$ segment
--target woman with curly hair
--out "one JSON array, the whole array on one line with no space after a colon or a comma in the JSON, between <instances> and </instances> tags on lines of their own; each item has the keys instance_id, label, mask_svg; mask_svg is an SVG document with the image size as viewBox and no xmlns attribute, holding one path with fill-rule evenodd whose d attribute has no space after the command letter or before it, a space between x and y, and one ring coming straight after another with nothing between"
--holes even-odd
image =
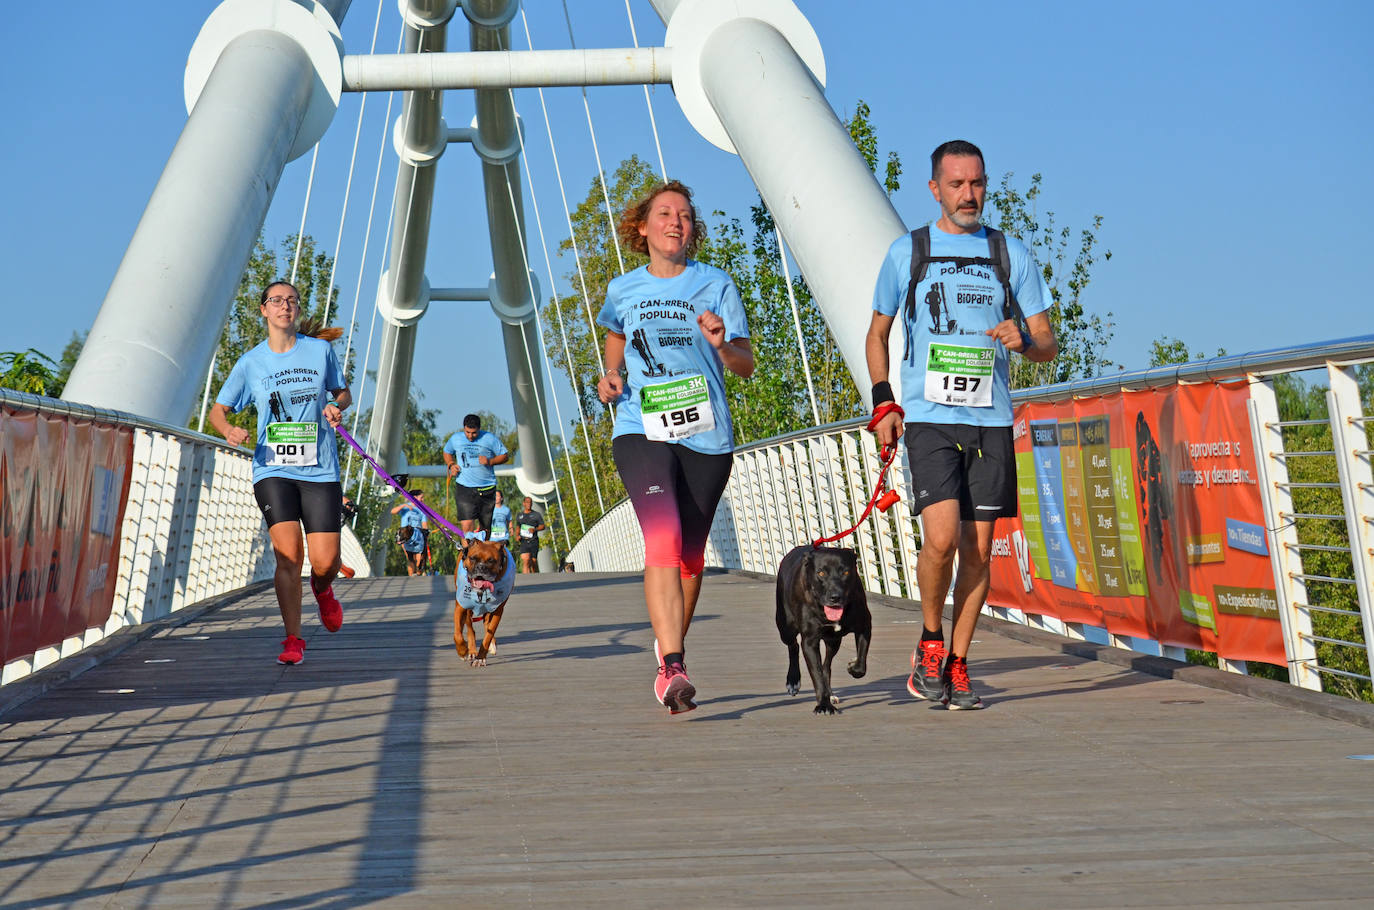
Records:
<instances>
[{"instance_id":1,"label":"woman with curly hair","mask_svg":"<svg viewBox=\"0 0 1374 910\"><path fill-rule=\"evenodd\" d=\"M690 189L676 180L657 185L624 211L617 230L630 249L649 256L649 263L611 281L597 323L607 329L604 373L597 384L600 401L617 404L612 454L645 536L644 592L658 659L654 695L673 715L694 709L696 690L685 669L685 637L700 593L706 539L732 467L733 431L725 393L724 368L747 378L755 367L744 308L738 291L727 272L691 259L703 236Z\"/></svg>"}]
</instances>

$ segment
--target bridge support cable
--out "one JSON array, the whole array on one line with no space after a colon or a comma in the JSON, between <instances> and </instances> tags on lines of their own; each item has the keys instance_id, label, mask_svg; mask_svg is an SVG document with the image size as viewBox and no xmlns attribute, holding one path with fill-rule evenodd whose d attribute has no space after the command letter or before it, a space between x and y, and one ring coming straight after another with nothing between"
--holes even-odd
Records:
<instances>
[{"instance_id":1,"label":"bridge support cable","mask_svg":"<svg viewBox=\"0 0 1374 910\"><path fill-rule=\"evenodd\" d=\"M396 92L386 92L386 113L382 115L382 134L376 145L376 164L372 177L372 193L367 205L367 226L363 231L363 249L357 261L357 277L353 283L353 307L349 310L348 332L343 343L343 370L348 370L349 357L353 352L353 331L357 324L357 308L363 297L363 277L367 264L367 253L372 241L372 221L376 215L376 196L382 185L382 167L386 152L386 139L392 129L392 108L396 102ZM378 313L373 306L367 328L367 344L358 370L357 392L354 396L353 422L349 429L355 440L359 432L357 427L363 418L363 397L367 389L367 365L372 358L372 342L375 336ZM397 200L393 196L392 207L386 211L386 230L383 234L381 259L385 263L392 238L392 221ZM348 492L349 478L353 472L353 450L349 447L348 462L339 475L343 483L343 492ZM363 489L363 472L367 466L360 464L354 496L360 496ZM397 53L405 44L405 29L396 38ZM362 441L365 449L371 444L371 437ZM375 31L372 40L376 40Z\"/></svg>"},{"instance_id":2,"label":"bridge support cable","mask_svg":"<svg viewBox=\"0 0 1374 910\"><path fill-rule=\"evenodd\" d=\"M289 280L294 286L297 277L300 258L303 247L304 232L313 190L313 184L318 156L319 145L317 141L312 152L301 216L297 237L297 241L293 257Z\"/></svg>"},{"instance_id":3,"label":"bridge support cable","mask_svg":"<svg viewBox=\"0 0 1374 910\"><path fill-rule=\"evenodd\" d=\"M322 322L328 324L339 257L349 204L367 99L365 94L360 100L359 109L344 191L344 195L325 297L325 307ZM384 0L379 0L368 54L375 52Z\"/></svg>"},{"instance_id":4,"label":"bridge support cable","mask_svg":"<svg viewBox=\"0 0 1374 910\"><path fill-rule=\"evenodd\" d=\"M354 299L349 320L342 366L347 372L360 300L383 166L387 139L391 126L391 112L397 94L388 92L387 107L383 117L367 219L355 283ZM356 438L363 408L364 394L367 387L367 365L371 357L373 340L379 315L377 309L372 307L366 347L359 372L359 384L350 432ZM381 257L384 262L388 254L391 224L394 213L394 196L388 212ZM355 453L350 448L346 467L341 475L346 493ZM357 487L360 496L364 465L360 465L360 472ZM397 52L403 46L404 33L404 29L397 39ZM362 442L366 449L370 444L370 437Z\"/></svg>"},{"instance_id":5,"label":"bridge support cable","mask_svg":"<svg viewBox=\"0 0 1374 910\"><path fill-rule=\"evenodd\" d=\"M798 306L787 261L787 255L784 241L774 219L775 234L778 245L779 256L791 309L810 402L815 426L820 426L821 422L805 340L802 329Z\"/></svg>"},{"instance_id":6,"label":"bridge support cable","mask_svg":"<svg viewBox=\"0 0 1374 910\"><path fill-rule=\"evenodd\" d=\"M534 283L534 274L530 265L523 221L515 207L515 197L508 167L507 172L507 183L513 218L516 227L525 270L528 277L528 291L534 304L532 311L544 364L551 374L553 369L544 340L544 329L539 310L540 298ZM532 176L525 151L522 132L517 131L520 149L520 156L530 186L531 208L534 214L542 248L549 282L552 289L554 281L547 243L544 233ZM574 480L576 474L572 461L572 447L565 445L564 449L567 466L567 476L572 485L581 531L585 534L586 524L579 490ZM559 312L560 330L570 381L575 384L577 377L566 343ZM560 489L555 484L555 491L559 498L560 509L564 515L563 529L566 550L572 545L567 536L566 512ZM574 392L581 423L585 431L586 418L581 399L574 384ZM556 392L552 396L556 416L560 430L565 426ZM600 486L595 464L590 455L590 441L588 440L588 456L599 500ZM515 111L514 94L510 91L510 105ZM549 457L551 464L555 460L550 446ZM526 357L531 356L527 348Z\"/></svg>"},{"instance_id":7,"label":"bridge support cable","mask_svg":"<svg viewBox=\"0 0 1374 910\"><path fill-rule=\"evenodd\" d=\"M361 363L362 367L357 396L358 405L354 412L351 433L357 438L359 424L363 410L362 404L367 387L367 365L371 360L377 325L381 317L375 305L371 310L366 346ZM380 258L384 263L388 260L395 209L394 195L387 212L387 222ZM380 178L385 135L389 130L384 127L383 149L379 149L378 168L373 191L374 204ZM361 285L367 242L365 238L364 245L364 257L359 266L359 287L353 308L355 317L361 290ZM356 489L361 490L367 467L366 463L360 463ZM363 442L364 450L376 454L371 439L369 426L369 432ZM351 473L354 454L350 448L348 469ZM389 100L385 123L390 124L391 104ZM376 413L376 394L373 390L373 412ZM370 210L368 232L370 236L372 215Z\"/></svg>"},{"instance_id":8,"label":"bridge support cable","mask_svg":"<svg viewBox=\"0 0 1374 910\"><path fill-rule=\"evenodd\" d=\"M604 374L604 361L591 308L590 298L575 230L572 221L562 174L543 89L538 88L538 95L561 199L566 224L577 270L580 290L582 298L599 374ZM526 17L522 7L521 16L528 47L533 50L532 41ZM614 416L614 405L609 408Z\"/></svg>"},{"instance_id":9,"label":"bridge support cable","mask_svg":"<svg viewBox=\"0 0 1374 910\"><path fill-rule=\"evenodd\" d=\"M509 88L479 88L474 91L476 113L473 146L481 160L493 265L491 305L502 325L520 456L516 479L523 493L543 503L556 488L545 413L541 394L544 378L539 360L525 355L538 342L528 336L537 331L533 318L538 297L529 290L535 285L523 247L522 194L518 180L509 179L509 165L520 155L519 126ZM463 11L470 21L471 49L476 52L505 51L510 47L509 25L520 5L514 0L464 0ZM540 571L553 571L551 548L541 548L539 558Z\"/></svg>"},{"instance_id":10,"label":"bridge support cable","mask_svg":"<svg viewBox=\"0 0 1374 910\"><path fill-rule=\"evenodd\" d=\"M588 94L584 85L581 90L583 104L603 198L607 219L609 232L616 255L619 274L625 274L625 267L616 226L616 222L609 199L609 194L604 175L604 167L600 157L598 144L589 105ZM576 49L576 41L567 0L563 0L562 4L569 35L570 44Z\"/></svg>"},{"instance_id":11,"label":"bridge support cable","mask_svg":"<svg viewBox=\"0 0 1374 910\"><path fill-rule=\"evenodd\" d=\"M193 408L201 380L214 355L225 319L286 164L312 147L333 118L341 88L341 42L337 26L349 4L341 0L312 12L288 0L227 0L210 15L192 50L185 74L189 117L161 175L98 314L64 393L69 400L126 411L175 424L184 423Z\"/></svg>"},{"instance_id":12,"label":"bridge support cable","mask_svg":"<svg viewBox=\"0 0 1374 910\"><path fill-rule=\"evenodd\" d=\"M526 178L530 185L531 205L540 239L550 291L554 297L554 307L563 354L579 415L579 425L583 435L589 465L600 510L605 512L605 504L588 428L588 418L584 408L579 387L580 381L568 346L567 333L561 307L557 303L556 280L552 269L550 253L534 188L534 181L524 143L524 136L522 131L518 136ZM561 173L558 173L556 148L547 116L548 109L544 108L544 118L559 184L560 194L562 194ZM584 534L586 525L582 512L580 494L574 481L573 486L579 512L579 518ZM535 301L535 318L540 327L541 349L543 345L542 321L539 315L539 301ZM575 478L576 474L571 461L572 447L565 448L568 455L569 479ZM574 238L574 251L579 277L584 273ZM574 234L564 195L564 213L568 223L570 238ZM591 324L592 347L596 348L595 324ZM530 41L528 26L524 19L522 9L522 22L525 26L526 40ZM563 428L562 415L559 409L558 418L561 432ZM583 297L587 298L584 280L583 285ZM547 365L548 354L545 348L544 357ZM526 259L526 269L532 273ZM541 89L540 98L543 107L543 97ZM590 308L588 304L588 315L590 324ZM511 101L514 107L514 97L512 92ZM557 411L557 394L554 398ZM522 242L522 249L526 248Z\"/></svg>"},{"instance_id":13,"label":"bridge support cable","mask_svg":"<svg viewBox=\"0 0 1374 910\"><path fill-rule=\"evenodd\" d=\"M539 349L543 357L542 364L551 370L546 349L543 342L543 328L538 313L539 295L534 282L534 275L529 266L523 231L523 219L519 217L514 189L514 181L510 180L509 165L507 165L507 183L515 224L520 234L520 250L525 256L525 269L530 297L534 302L533 313ZM568 516L556 473L553 478L553 492L557 500L563 519L561 523L564 539L565 550L570 549L571 543L567 535ZM536 373L533 355L529 345L528 333L523 333L525 362L532 375ZM575 502L581 528L585 533L586 524L581 505L580 495L574 483ZM532 389L539 412L545 411L541 386ZM548 434L544 433L547 458L551 466L556 463ZM573 475L570 447L565 446L565 456L568 466L568 474L570 481ZM555 393L553 400L555 412L561 429L562 423L561 409Z\"/></svg>"},{"instance_id":14,"label":"bridge support cable","mask_svg":"<svg viewBox=\"0 0 1374 910\"><path fill-rule=\"evenodd\" d=\"M393 202L388 267L378 280L376 306L383 325L372 418L366 447L392 474L401 471L404 463L402 444L419 322L429 304L429 288L425 273L437 163L447 146L447 129L442 118L442 93L420 89L404 93L402 112L394 127L393 139L399 159ZM445 51L448 24L456 7L454 0L407 0L402 9L405 52L413 55ZM381 571L386 555L380 538L375 536L369 548L374 571Z\"/></svg>"},{"instance_id":15,"label":"bridge support cable","mask_svg":"<svg viewBox=\"0 0 1374 910\"><path fill-rule=\"evenodd\" d=\"M804 275L865 403L869 397L865 344L872 289L887 247L907 229L823 94L824 60L813 29L789 0L736 0L730 3L682 3L677 0L650 0L667 26L665 42L672 52L673 86L685 115L701 135L723 149L738 153ZM899 376L890 377L899 396Z\"/></svg>"},{"instance_id":16,"label":"bridge support cable","mask_svg":"<svg viewBox=\"0 0 1374 910\"><path fill-rule=\"evenodd\" d=\"M665 183L668 178L661 144L649 90L649 86L647 83L642 86L647 110L660 166L660 174L662 179ZM633 15L629 0L625 0L625 7L633 45L637 50L639 47L638 39Z\"/></svg>"}]
</instances>

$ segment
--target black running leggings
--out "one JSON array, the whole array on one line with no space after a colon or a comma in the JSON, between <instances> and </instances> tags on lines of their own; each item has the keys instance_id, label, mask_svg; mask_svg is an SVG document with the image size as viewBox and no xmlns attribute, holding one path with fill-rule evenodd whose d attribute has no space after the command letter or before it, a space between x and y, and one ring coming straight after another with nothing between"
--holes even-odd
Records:
<instances>
[{"instance_id":1,"label":"black running leggings","mask_svg":"<svg viewBox=\"0 0 1374 910\"><path fill-rule=\"evenodd\" d=\"M728 482L734 454L702 454L676 443L650 441L643 435L623 435L613 439L613 456L641 526L645 540L645 567L679 567L681 577L696 577L704 568L704 551L716 508Z\"/></svg>"}]
</instances>

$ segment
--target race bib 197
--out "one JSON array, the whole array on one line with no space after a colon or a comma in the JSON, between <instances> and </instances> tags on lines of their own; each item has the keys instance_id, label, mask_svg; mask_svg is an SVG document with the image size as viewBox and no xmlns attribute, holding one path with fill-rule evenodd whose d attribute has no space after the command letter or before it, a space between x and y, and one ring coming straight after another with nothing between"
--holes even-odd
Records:
<instances>
[{"instance_id":1,"label":"race bib 197","mask_svg":"<svg viewBox=\"0 0 1374 910\"><path fill-rule=\"evenodd\" d=\"M674 441L713 429L715 425L706 378L700 373L642 387L640 394L642 419L646 437L657 441Z\"/></svg>"},{"instance_id":2,"label":"race bib 197","mask_svg":"<svg viewBox=\"0 0 1374 910\"><path fill-rule=\"evenodd\" d=\"M926 368L925 399L934 403L975 407L990 407L992 403L992 386L996 353L994 348L953 345L932 342L929 346Z\"/></svg>"},{"instance_id":3,"label":"race bib 197","mask_svg":"<svg viewBox=\"0 0 1374 910\"><path fill-rule=\"evenodd\" d=\"M266 466L312 467L317 465L317 446L318 424L314 422L278 422L268 424L266 431Z\"/></svg>"}]
</instances>

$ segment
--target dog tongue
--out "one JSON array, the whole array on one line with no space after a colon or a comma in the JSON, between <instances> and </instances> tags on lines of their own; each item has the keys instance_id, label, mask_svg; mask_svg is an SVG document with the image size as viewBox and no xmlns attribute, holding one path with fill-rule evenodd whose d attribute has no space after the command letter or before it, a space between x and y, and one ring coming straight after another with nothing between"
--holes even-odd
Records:
<instances>
[{"instance_id":1,"label":"dog tongue","mask_svg":"<svg viewBox=\"0 0 1374 910\"><path fill-rule=\"evenodd\" d=\"M835 606L825 605L823 608L827 620L834 622L839 622L843 614L843 606Z\"/></svg>"},{"instance_id":2,"label":"dog tongue","mask_svg":"<svg viewBox=\"0 0 1374 910\"><path fill-rule=\"evenodd\" d=\"M495 588L491 581L482 579L474 579L472 582L472 586L476 589L483 589L487 591L491 591Z\"/></svg>"}]
</instances>

